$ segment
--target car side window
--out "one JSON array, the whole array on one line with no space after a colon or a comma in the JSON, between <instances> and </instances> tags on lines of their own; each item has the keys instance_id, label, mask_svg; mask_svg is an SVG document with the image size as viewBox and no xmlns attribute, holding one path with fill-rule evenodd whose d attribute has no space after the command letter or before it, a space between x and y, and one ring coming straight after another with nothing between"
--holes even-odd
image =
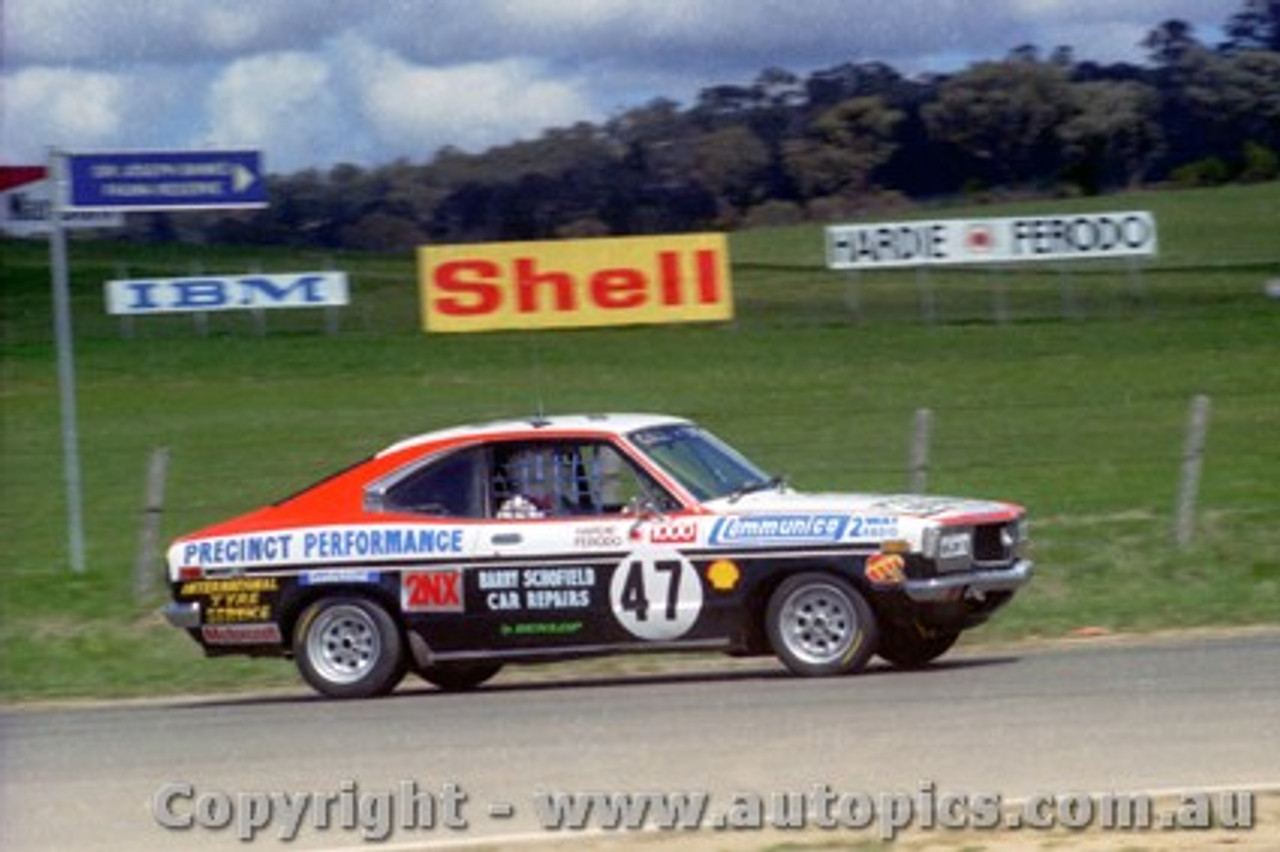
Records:
<instances>
[{"instance_id":1,"label":"car side window","mask_svg":"<svg viewBox=\"0 0 1280 852\"><path fill-rule=\"evenodd\" d=\"M678 504L652 479L608 443L585 441L505 442L495 446L490 484L490 503L493 516L503 519L594 516L624 513L642 502L654 503L666 511L678 508Z\"/></svg>"},{"instance_id":2,"label":"car side window","mask_svg":"<svg viewBox=\"0 0 1280 852\"><path fill-rule=\"evenodd\" d=\"M483 486L484 454L479 448L457 452L415 471L388 488L384 500L385 507L391 511L401 511L441 516L478 518L484 516Z\"/></svg>"}]
</instances>

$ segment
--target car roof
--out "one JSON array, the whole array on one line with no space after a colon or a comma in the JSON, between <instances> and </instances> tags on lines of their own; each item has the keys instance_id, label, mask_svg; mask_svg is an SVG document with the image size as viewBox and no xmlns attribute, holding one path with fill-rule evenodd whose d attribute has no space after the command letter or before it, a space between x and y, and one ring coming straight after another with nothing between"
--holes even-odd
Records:
<instances>
[{"instance_id":1,"label":"car roof","mask_svg":"<svg viewBox=\"0 0 1280 852\"><path fill-rule=\"evenodd\" d=\"M403 439L383 449L376 455L383 456L414 447L435 443L453 442L463 438L514 437L523 433L531 435L546 431L584 432L603 435L622 435L641 429L688 423L684 418L661 414L633 413L540 415L458 426L424 433Z\"/></svg>"}]
</instances>

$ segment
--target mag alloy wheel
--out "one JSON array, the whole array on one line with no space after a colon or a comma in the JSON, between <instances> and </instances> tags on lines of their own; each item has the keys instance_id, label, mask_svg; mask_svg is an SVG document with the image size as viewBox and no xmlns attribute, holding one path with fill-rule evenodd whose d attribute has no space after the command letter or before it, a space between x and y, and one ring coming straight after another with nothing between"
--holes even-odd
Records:
<instances>
[{"instance_id":1,"label":"mag alloy wheel","mask_svg":"<svg viewBox=\"0 0 1280 852\"><path fill-rule=\"evenodd\" d=\"M304 613L295 632L294 651L299 669L305 680L320 693L333 697L369 697L390 692L402 678L406 669L404 645L398 630L384 608L374 602L359 598L326 598L313 603Z\"/></svg>"},{"instance_id":2,"label":"mag alloy wheel","mask_svg":"<svg viewBox=\"0 0 1280 852\"><path fill-rule=\"evenodd\" d=\"M792 577L782 583L770 598L766 614L766 628L774 652L793 673L805 676L826 676L856 672L864 666L875 649L876 628L874 615L862 596L847 581L826 574L808 573Z\"/></svg>"}]
</instances>

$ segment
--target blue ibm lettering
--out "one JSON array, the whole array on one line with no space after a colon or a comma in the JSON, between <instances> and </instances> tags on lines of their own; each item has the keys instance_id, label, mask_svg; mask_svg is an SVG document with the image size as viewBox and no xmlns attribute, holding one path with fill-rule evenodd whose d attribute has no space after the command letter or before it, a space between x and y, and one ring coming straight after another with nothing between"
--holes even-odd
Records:
<instances>
[{"instance_id":1,"label":"blue ibm lettering","mask_svg":"<svg viewBox=\"0 0 1280 852\"><path fill-rule=\"evenodd\" d=\"M322 287L326 279L320 275L305 275L297 278L292 284L278 287L270 277L249 277L238 279L241 291L240 304L245 305L254 304L254 292L260 293L269 301L302 305L324 304L326 300ZM291 298L291 293L299 292L298 298Z\"/></svg>"},{"instance_id":2,"label":"blue ibm lettering","mask_svg":"<svg viewBox=\"0 0 1280 852\"><path fill-rule=\"evenodd\" d=\"M174 293L172 307L179 311L212 309L221 307L228 303L225 282L217 279L196 279L171 282Z\"/></svg>"},{"instance_id":3,"label":"blue ibm lettering","mask_svg":"<svg viewBox=\"0 0 1280 852\"><path fill-rule=\"evenodd\" d=\"M843 538L849 519L840 515L762 515L758 516L729 516L717 521L711 532L710 543L714 545L756 543L813 542L835 542Z\"/></svg>"},{"instance_id":4,"label":"blue ibm lettering","mask_svg":"<svg viewBox=\"0 0 1280 852\"><path fill-rule=\"evenodd\" d=\"M152 294L158 285L153 282L139 281L135 282L121 282L126 286L122 287L131 299L127 305L130 313L150 311L160 309L161 305L153 299Z\"/></svg>"},{"instance_id":5,"label":"blue ibm lettering","mask_svg":"<svg viewBox=\"0 0 1280 852\"><path fill-rule=\"evenodd\" d=\"M107 302L109 314L135 314L181 312L201 312L255 308L297 308L345 305L348 301L346 273L303 273L288 275L263 275L116 281L107 282Z\"/></svg>"}]
</instances>

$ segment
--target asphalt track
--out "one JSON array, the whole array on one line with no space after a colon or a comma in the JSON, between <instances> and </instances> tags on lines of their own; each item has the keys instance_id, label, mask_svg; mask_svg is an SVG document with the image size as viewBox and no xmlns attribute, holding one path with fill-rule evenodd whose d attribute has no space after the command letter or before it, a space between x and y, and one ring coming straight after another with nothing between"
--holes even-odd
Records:
<instances>
[{"instance_id":1,"label":"asphalt track","mask_svg":"<svg viewBox=\"0 0 1280 852\"><path fill-rule=\"evenodd\" d=\"M464 847L486 841L505 848L524 838L550 836L538 823L533 798L546 791L707 791L719 802L742 790L763 795L825 787L837 792L918 793L925 784L941 793L997 793L1009 800L1045 792L1276 788L1280 778L1280 632L1271 630L1226 636L1183 637L1006 650L962 649L925 671L903 673L875 667L858 678L795 680L769 660L705 662L680 672L604 679L544 668L537 682L506 674L478 692L455 696L409 682L391 699L360 702L325 702L300 689L287 695L47 707L9 707L0 712L0 848L5 850L240 849L276 847L278 822L261 830L252 845L236 838L235 828L174 830L158 825L152 799L169 784L186 783L194 795L172 799L174 810L192 814L197 796L282 791L373 795L409 789L443 802L451 788L467 795L456 808L468 828L395 829L383 843L367 844L358 825L317 830L309 823L287 848L399 850Z\"/></svg>"}]
</instances>

